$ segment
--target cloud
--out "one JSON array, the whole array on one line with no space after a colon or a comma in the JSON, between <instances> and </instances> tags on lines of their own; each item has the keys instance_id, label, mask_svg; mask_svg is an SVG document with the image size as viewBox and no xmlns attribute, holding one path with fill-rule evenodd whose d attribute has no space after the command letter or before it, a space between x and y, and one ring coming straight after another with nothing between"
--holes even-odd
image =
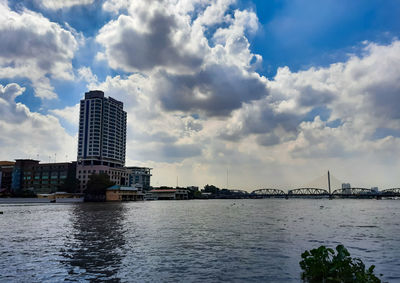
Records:
<instances>
[{"instance_id":1,"label":"cloud","mask_svg":"<svg viewBox=\"0 0 400 283\"><path fill-rule=\"evenodd\" d=\"M12 11L4 2L0 2L0 78L27 78L31 80L36 96L45 99L52 99L57 97L51 84L51 79L71 80L73 78L72 65L71 61L78 46L76 39L70 31L64 29L59 25L50 21L42 15L25 9L19 12Z\"/></svg>"},{"instance_id":2,"label":"cloud","mask_svg":"<svg viewBox=\"0 0 400 283\"><path fill-rule=\"evenodd\" d=\"M62 109L53 109L49 110L49 113L65 121L76 128L78 128L79 120L79 115L80 105L79 103L73 106L68 106Z\"/></svg>"},{"instance_id":3,"label":"cloud","mask_svg":"<svg viewBox=\"0 0 400 283\"><path fill-rule=\"evenodd\" d=\"M90 67L82 67L78 69L78 73L79 77L87 82L89 86L97 83L98 81L98 79L96 75L92 73L92 71Z\"/></svg>"},{"instance_id":4,"label":"cloud","mask_svg":"<svg viewBox=\"0 0 400 283\"><path fill-rule=\"evenodd\" d=\"M366 171L376 171L393 183L394 179L386 165L390 153L400 153L399 140L400 125L399 114L396 108L399 103L399 40L394 40L390 45L381 45L367 42L360 56L351 55L343 61L326 67L315 67L295 72L284 66L278 69L275 77L269 80L257 73L263 58L251 51L248 35L257 33L260 24L253 11L236 9L234 1L138 1L134 2L113 0L105 2L104 8L113 1L125 15L118 15L101 29L96 39L104 48L101 56L115 70L123 70L131 75L108 77L105 81L97 84L126 102L130 127L127 158L183 172L188 179L197 180L195 170L201 170L202 174L222 185L226 184L217 177L224 174L227 166L236 177L245 172L252 176L245 181L238 178L233 183L247 186L265 183L295 183L312 178L324 166L337 169L338 174L357 176L357 180L363 180L358 164L362 163ZM393 160L393 166L399 163Z\"/></svg>"},{"instance_id":5,"label":"cloud","mask_svg":"<svg viewBox=\"0 0 400 283\"><path fill-rule=\"evenodd\" d=\"M91 85L92 89L102 89L107 96L111 96L124 102L124 108L128 115L128 135L127 152L131 155L131 159L135 158L139 161L147 161L153 158L160 160L161 157L156 158L157 153L166 158L171 162L184 159L185 155L191 156L197 152L195 148L201 147L191 139L203 129L202 122L189 115L171 115L162 110L159 104L154 102L151 98L146 95L146 88L147 78L139 74L135 74L125 78L118 76L112 78L108 76L105 81L96 85ZM178 148L182 146L182 151Z\"/></svg>"},{"instance_id":6,"label":"cloud","mask_svg":"<svg viewBox=\"0 0 400 283\"><path fill-rule=\"evenodd\" d=\"M331 139L338 142L336 148L341 146L343 151L346 146L344 142L349 140L346 135L357 137L359 145L368 141L378 128L388 128L394 131L400 129L400 116L396 107L400 102L399 70L400 66L400 41L394 41L389 45L367 44L361 57L351 56L347 62L334 64L325 68L311 68L304 71L292 72L286 67L278 69L276 76L268 83L270 95L259 100L248 103L233 113L225 127L220 130L220 137L229 140L238 140L249 135L259 135L257 141L263 145L270 146L293 140L300 135L304 139L315 137L304 132L310 131L308 127L303 128L305 121L312 121L317 117L323 120L311 132L316 133L322 124L327 133L334 132L336 137ZM326 147L323 154L321 150L314 153L316 157L322 154L333 156L337 155L337 149ZM301 148L311 148L317 144L314 139ZM331 123L339 121L339 127L332 128ZM320 144L329 145L328 140L323 140ZM300 148L296 147L296 153ZM354 149L344 152L348 153Z\"/></svg>"},{"instance_id":7,"label":"cloud","mask_svg":"<svg viewBox=\"0 0 400 283\"><path fill-rule=\"evenodd\" d=\"M196 50L190 50L184 42L189 35L179 29L176 17L164 13L158 10L140 17L142 11L137 11L134 16L121 15L116 21L112 21L103 27L100 31L97 37L97 41L105 46L106 50L106 55L112 68L119 69L132 72L137 71L149 71L157 67L163 67L177 69L182 69L182 71L188 71L193 68L198 68L202 62L202 57L197 54ZM143 21L139 25L137 17ZM177 38L179 33L184 33Z\"/></svg>"},{"instance_id":8,"label":"cloud","mask_svg":"<svg viewBox=\"0 0 400 283\"><path fill-rule=\"evenodd\" d=\"M195 74L191 75L174 75L166 73L160 73L156 75L154 91L156 95L160 100L164 109L171 111L195 112L200 111L205 113L210 116L226 116L230 114L232 110L240 108L243 102L254 100L267 95L267 89L265 83L257 74L243 74L241 70L235 66L226 66L221 64L207 66L202 70Z\"/></svg>"},{"instance_id":9,"label":"cloud","mask_svg":"<svg viewBox=\"0 0 400 283\"><path fill-rule=\"evenodd\" d=\"M125 77L108 77L103 81L91 86L95 89L103 89L105 93L124 102L128 116L128 132L127 159L131 162L154 167L154 180L173 185L177 179L170 176L178 174L182 184L204 183L197 175L206 176L207 182L226 186L226 169L229 168L231 183L244 188L252 188L263 185L279 185L284 189L294 184L306 183L330 168L338 178L358 185L377 184L377 179L370 176L381 176L381 185L395 183L392 167L398 166L398 162L391 157L400 153L400 139L394 134L400 131L398 115L395 111L399 90L399 42L395 40L389 45L366 44L363 56L350 56L347 61L324 68L313 68L295 73L286 67L280 68L273 80L253 79L254 73L246 70L245 65L204 65L198 71L188 74L170 73L165 70L148 74L135 73ZM227 76L221 75L222 70L230 70ZM370 172L369 176L364 176L360 169ZM241 97L243 92L248 94L250 89L251 96ZM249 175L245 178L238 178L244 173ZM380 97L391 98L380 101Z\"/></svg>"},{"instance_id":10,"label":"cloud","mask_svg":"<svg viewBox=\"0 0 400 283\"><path fill-rule=\"evenodd\" d=\"M71 159L76 153L76 139L67 134L57 118L51 115L43 115L36 112L31 112L27 106L23 104L15 102L15 98L23 93L25 89L14 83L4 86L0 84L0 146L2 149L2 159L28 158L37 158L38 155L47 161L48 156L53 156L57 153L58 161L65 160L67 154Z\"/></svg>"},{"instance_id":11,"label":"cloud","mask_svg":"<svg viewBox=\"0 0 400 283\"><path fill-rule=\"evenodd\" d=\"M258 18L253 12L236 10L229 14L232 1L195 1L190 5L185 1L150 1L145 3L138 1L125 6L129 14L120 16L115 20L111 21L101 29L96 39L105 49L101 56L107 60L111 68L132 72L139 72L147 77L144 88L156 103L160 103L164 110L175 112L195 113L199 112L211 116L227 116L235 109L240 108L242 104L268 95L265 78L256 73L255 68L261 63L261 56L252 53L245 32L255 32L258 27Z\"/></svg>"},{"instance_id":12,"label":"cloud","mask_svg":"<svg viewBox=\"0 0 400 283\"><path fill-rule=\"evenodd\" d=\"M57 0L36 0L40 5L47 9L53 10L57 10L65 8L71 8L72 6L85 5L93 4L94 2L94 0L65 0L61 1Z\"/></svg>"},{"instance_id":13,"label":"cloud","mask_svg":"<svg viewBox=\"0 0 400 283\"><path fill-rule=\"evenodd\" d=\"M400 43L397 39L387 45L366 42L362 53L326 67L314 67L295 72L284 66L278 69L275 77L269 80L258 73L263 58L251 51L249 36L256 34L260 25L253 11L238 8L232 0L160 1L105 0L103 8L112 19L99 30L95 39L102 47L96 57L105 61L90 64L90 60L74 69L72 63L80 36L66 24L61 26L50 21L40 14L27 10L11 11L5 4L1 4L0 43L0 78L29 78L38 97L55 97L54 80L68 80L74 77L87 83L88 89L102 89L106 95L123 101L128 118L127 164L154 167L152 183L174 185L178 175L181 185L212 183L222 187L226 185L226 172L228 168L231 186L249 189L274 185L288 185L306 183L329 168L340 179L361 185L379 183L383 185L396 183L398 162L393 156L400 154L400 115L398 110L400 87ZM76 156L76 137L67 134L62 126L77 125L79 106L70 106L59 109L41 109L46 115L34 112L26 105L15 102L25 90L17 84L9 84L0 88L0 145L9 158L42 155ZM104 79L106 64L112 68ZM66 2L60 3L53 9L61 9Z\"/></svg>"}]
</instances>

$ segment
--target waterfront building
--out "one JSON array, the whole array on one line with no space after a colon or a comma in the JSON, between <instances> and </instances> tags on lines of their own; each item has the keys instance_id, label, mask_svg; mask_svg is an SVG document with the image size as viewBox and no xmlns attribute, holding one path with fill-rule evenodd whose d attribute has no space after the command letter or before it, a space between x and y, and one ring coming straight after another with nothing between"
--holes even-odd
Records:
<instances>
[{"instance_id":1,"label":"waterfront building","mask_svg":"<svg viewBox=\"0 0 400 283\"><path fill-rule=\"evenodd\" d=\"M117 185L125 186L129 186L129 174L125 167L112 167L104 165L79 165L78 163L76 171L77 177L79 181L79 188L82 193L86 188L87 183L90 175L95 174L106 174L110 177L110 181L114 182Z\"/></svg>"},{"instance_id":2,"label":"waterfront building","mask_svg":"<svg viewBox=\"0 0 400 283\"><path fill-rule=\"evenodd\" d=\"M76 179L76 162L50 163L41 163L37 160L29 159L16 159L12 174L12 183L11 187L14 192L28 189L32 190L36 193L52 193L60 190L61 186L65 183L67 179Z\"/></svg>"},{"instance_id":3,"label":"waterfront building","mask_svg":"<svg viewBox=\"0 0 400 283\"><path fill-rule=\"evenodd\" d=\"M178 189L156 189L150 190L151 195L153 200L187 200L188 198L188 192L186 189L182 189L176 188Z\"/></svg>"},{"instance_id":4,"label":"waterfront building","mask_svg":"<svg viewBox=\"0 0 400 283\"><path fill-rule=\"evenodd\" d=\"M144 195L142 191L135 187L132 187L115 185L106 189L106 201L131 201L144 200Z\"/></svg>"},{"instance_id":5,"label":"waterfront building","mask_svg":"<svg viewBox=\"0 0 400 283\"><path fill-rule=\"evenodd\" d=\"M12 179L12 174L15 163L16 162L8 161L0 161L0 194L1 192L5 193L9 193L11 191Z\"/></svg>"},{"instance_id":6,"label":"waterfront building","mask_svg":"<svg viewBox=\"0 0 400 283\"><path fill-rule=\"evenodd\" d=\"M79 165L103 165L111 167L123 167L125 163L126 139L127 114L123 109L123 103L110 97L106 98L103 91L95 90L85 93L85 98L80 101L79 131L78 140L78 154L77 156Z\"/></svg>"},{"instance_id":7,"label":"waterfront building","mask_svg":"<svg viewBox=\"0 0 400 283\"><path fill-rule=\"evenodd\" d=\"M84 200L83 194L78 193L58 192L54 192L56 193L44 194L37 194L37 198L40 199L46 199L50 202L63 203L76 203L83 202Z\"/></svg>"},{"instance_id":8,"label":"waterfront building","mask_svg":"<svg viewBox=\"0 0 400 283\"><path fill-rule=\"evenodd\" d=\"M128 185L131 186L140 186L145 190L149 190L150 188L150 177L152 176L151 172L152 168L142 167L138 167L130 166L126 168L129 175Z\"/></svg>"}]
</instances>

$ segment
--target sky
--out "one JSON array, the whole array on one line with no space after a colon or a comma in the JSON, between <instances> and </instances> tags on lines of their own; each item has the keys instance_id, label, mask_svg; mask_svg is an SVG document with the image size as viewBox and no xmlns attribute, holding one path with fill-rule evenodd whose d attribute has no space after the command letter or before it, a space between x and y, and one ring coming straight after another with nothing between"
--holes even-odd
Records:
<instances>
[{"instance_id":1,"label":"sky","mask_svg":"<svg viewBox=\"0 0 400 283\"><path fill-rule=\"evenodd\" d=\"M184 186L212 184L233 189L251 190L271 187L285 189L304 186L323 176L329 170L339 182L349 182L355 187L378 187L382 189L400 186L400 33L400 3L396 0L379 1L309 0L136 0L31 0L12 1L0 0L0 159L33 158L47 162L76 160L77 150L78 104L88 90L103 90L105 94L123 102L128 115L126 165L153 167L152 186Z\"/></svg>"}]
</instances>

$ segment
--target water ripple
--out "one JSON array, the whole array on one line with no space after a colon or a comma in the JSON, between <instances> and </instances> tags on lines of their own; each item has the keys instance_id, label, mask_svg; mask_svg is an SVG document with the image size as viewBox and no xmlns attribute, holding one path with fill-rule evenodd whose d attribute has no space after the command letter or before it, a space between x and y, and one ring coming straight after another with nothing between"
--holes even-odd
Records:
<instances>
[{"instance_id":1,"label":"water ripple","mask_svg":"<svg viewBox=\"0 0 400 283\"><path fill-rule=\"evenodd\" d=\"M4 213L0 218L0 271L0 282L50 282L65 281L69 282L84 281L131 282L218 282L222 281L237 282L298 282L300 277L299 260L303 250L323 245L334 247L340 243L348 247L352 255L363 259L367 265L375 264L377 273L383 273L385 281L400 281L400 262L397 252L400 247L398 220L400 215L400 209L395 201L341 200L269 200L160 201L154 202L83 204L70 204L0 205Z\"/></svg>"}]
</instances>

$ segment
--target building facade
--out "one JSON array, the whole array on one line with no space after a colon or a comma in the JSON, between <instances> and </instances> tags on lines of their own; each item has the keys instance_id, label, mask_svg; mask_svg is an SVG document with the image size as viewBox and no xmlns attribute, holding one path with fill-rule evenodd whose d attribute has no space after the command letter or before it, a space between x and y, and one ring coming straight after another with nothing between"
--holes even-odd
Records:
<instances>
[{"instance_id":1,"label":"building facade","mask_svg":"<svg viewBox=\"0 0 400 283\"><path fill-rule=\"evenodd\" d=\"M96 90L85 93L85 98L80 101L79 133L78 138L78 164L83 165L103 165L111 167L123 167L125 163L126 139L127 114L123 109L123 103L110 97L104 97L104 92Z\"/></svg>"},{"instance_id":2,"label":"building facade","mask_svg":"<svg viewBox=\"0 0 400 283\"><path fill-rule=\"evenodd\" d=\"M86 189L87 183L89 180L90 175L95 174L101 174L105 173L110 177L110 181L114 182L116 185L125 186L129 186L129 175L125 167L112 167L104 165L78 165L76 170L77 178L79 181L79 186L81 193Z\"/></svg>"},{"instance_id":3,"label":"building facade","mask_svg":"<svg viewBox=\"0 0 400 283\"><path fill-rule=\"evenodd\" d=\"M136 188L132 187L126 187L115 185L106 190L106 201L133 201L144 200L144 195L141 191Z\"/></svg>"},{"instance_id":4,"label":"building facade","mask_svg":"<svg viewBox=\"0 0 400 283\"><path fill-rule=\"evenodd\" d=\"M188 191L185 189L176 188L178 189L154 189L149 191L152 200L187 200L188 198Z\"/></svg>"},{"instance_id":5,"label":"building facade","mask_svg":"<svg viewBox=\"0 0 400 283\"><path fill-rule=\"evenodd\" d=\"M127 114L123 109L123 103L110 97L106 98L104 92L97 90L85 92L85 98L81 100L80 105L79 130L78 141L78 162L76 174L79 181L80 192L84 192L87 187L87 183L91 174L97 174L106 173L115 184L121 186L139 187L145 189L150 189L151 168L139 167L124 167L125 163L126 141Z\"/></svg>"},{"instance_id":6,"label":"building facade","mask_svg":"<svg viewBox=\"0 0 400 283\"><path fill-rule=\"evenodd\" d=\"M9 192L11 191L12 179L12 174L15 163L16 162L8 161L0 161L0 192Z\"/></svg>"},{"instance_id":7,"label":"building facade","mask_svg":"<svg viewBox=\"0 0 400 283\"><path fill-rule=\"evenodd\" d=\"M68 178L72 179L76 179L76 162L52 163L41 163L37 160L27 159L17 159L13 168L12 177L12 183L11 187L13 192L30 189L37 193L50 193L59 191Z\"/></svg>"},{"instance_id":8,"label":"building facade","mask_svg":"<svg viewBox=\"0 0 400 283\"><path fill-rule=\"evenodd\" d=\"M130 167L126 167L129 176L128 185L131 186L138 186L145 190L149 190L150 188L150 177L152 176L151 172L152 168L143 167L139 167L129 166Z\"/></svg>"}]
</instances>

